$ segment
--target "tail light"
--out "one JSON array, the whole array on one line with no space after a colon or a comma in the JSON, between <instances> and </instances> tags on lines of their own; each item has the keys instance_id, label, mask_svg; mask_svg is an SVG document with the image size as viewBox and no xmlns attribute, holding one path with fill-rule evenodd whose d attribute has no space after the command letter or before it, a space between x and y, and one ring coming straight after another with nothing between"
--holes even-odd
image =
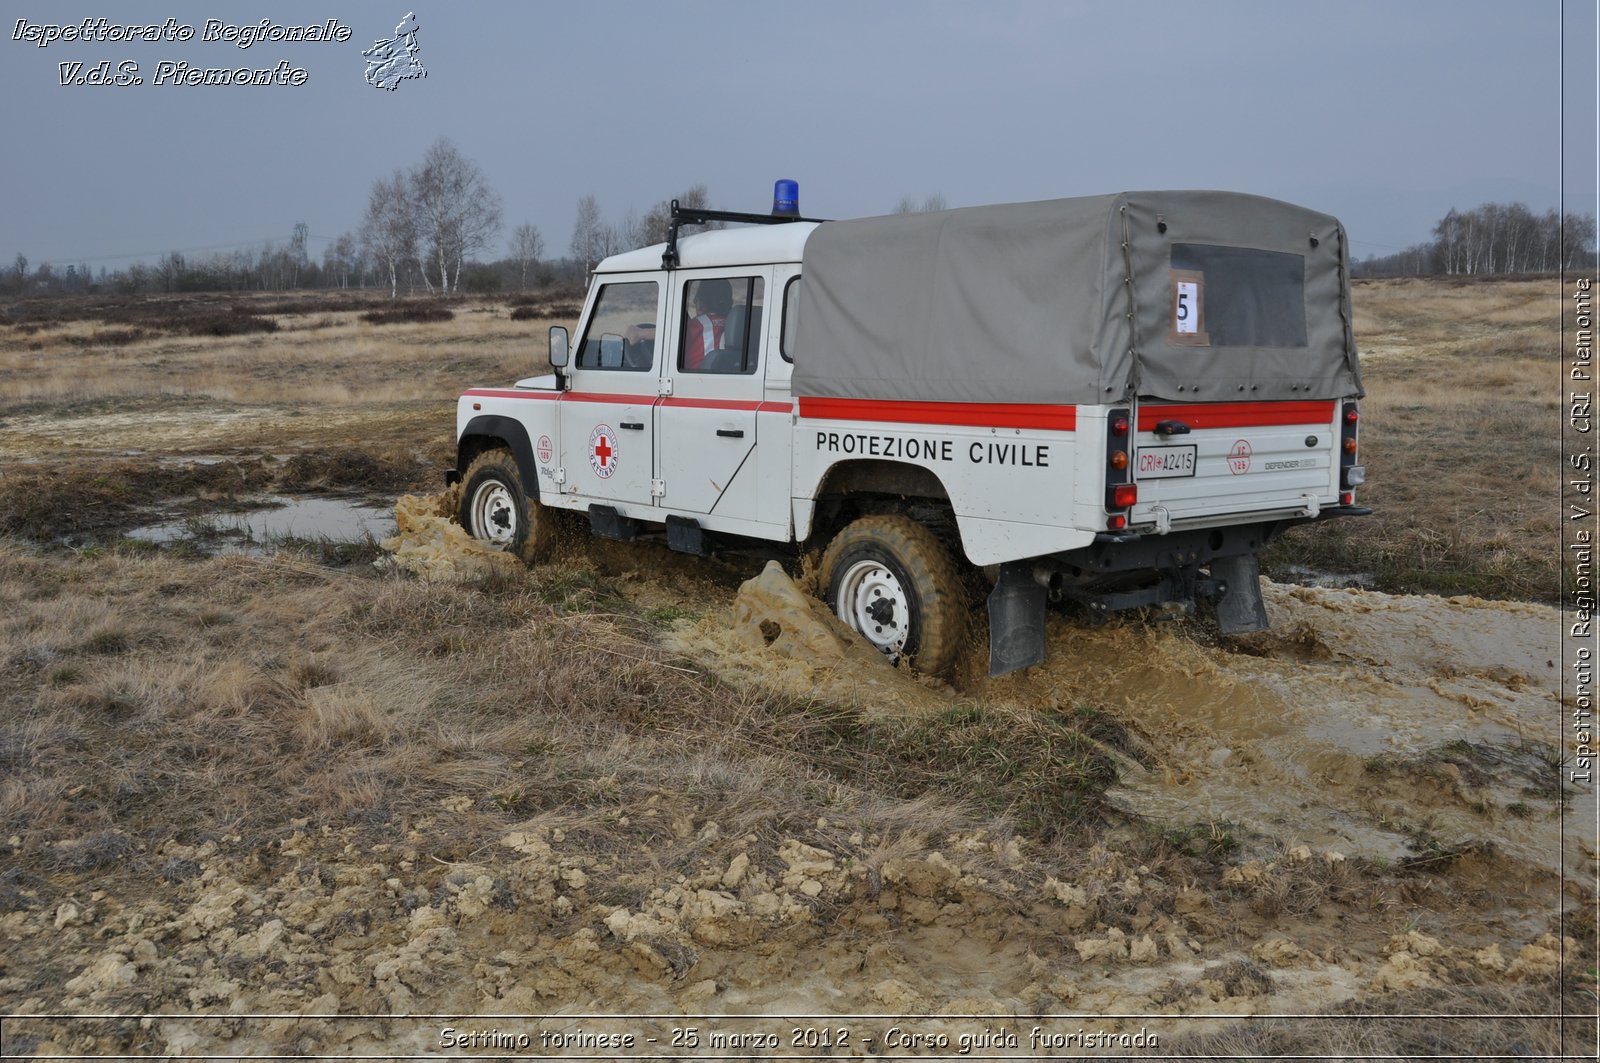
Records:
<instances>
[{"instance_id":1,"label":"tail light","mask_svg":"<svg viewBox=\"0 0 1600 1063\"><path fill-rule=\"evenodd\" d=\"M1133 505L1137 488L1131 483L1129 449L1126 441L1131 427L1130 411L1126 409L1113 409L1108 412L1106 426L1106 509L1110 511L1123 510ZM1126 527L1126 516L1114 515L1107 520L1108 529L1116 531Z\"/></svg>"},{"instance_id":2,"label":"tail light","mask_svg":"<svg viewBox=\"0 0 1600 1063\"><path fill-rule=\"evenodd\" d=\"M1358 430L1359 416L1357 404L1352 401L1343 405L1340 428L1341 434L1340 457L1340 501L1342 505L1354 505L1354 489L1365 481L1365 469L1358 462Z\"/></svg>"}]
</instances>

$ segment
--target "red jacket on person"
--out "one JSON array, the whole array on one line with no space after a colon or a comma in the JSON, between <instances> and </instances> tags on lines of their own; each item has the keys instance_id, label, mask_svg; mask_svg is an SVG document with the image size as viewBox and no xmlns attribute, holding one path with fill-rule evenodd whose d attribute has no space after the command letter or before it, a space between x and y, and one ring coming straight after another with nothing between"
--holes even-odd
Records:
<instances>
[{"instance_id":1,"label":"red jacket on person","mask_svg":"<svg viewBox=\"0 0 1600 1063\"><path fill-rule=\"evenodd\" d=\"M723 315L708 313L700 315L689 322L685 333L684 366L688 369L699 369L708 353L721 347L725 319Z\"/></svg>"}]
</instances>

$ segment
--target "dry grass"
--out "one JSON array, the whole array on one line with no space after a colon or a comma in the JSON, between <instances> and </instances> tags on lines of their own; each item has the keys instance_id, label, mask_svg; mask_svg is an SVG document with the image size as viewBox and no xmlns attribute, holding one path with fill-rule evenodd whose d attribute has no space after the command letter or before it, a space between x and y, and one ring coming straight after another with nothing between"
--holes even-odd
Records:
<instances>
[{"instance_id":1,"label":"dry grass","mask_svg":"<svg viewBox=\"0 0 1600 1063\"><path fill-rule=\"evenodd\" d=\"M1535 1059L1592 1058L1596 1037L1593 989L1575 984L1564 987L1537 985L1511 987L1466 985L1401 994L1375 1003L1345 1005L1315 1017L1276 1020L1266 1017L1236 1024L1218 1033L1186 1037L1163 1043L1163 1055L1231 1059L1295 1058L1300 1059ZM1427 1017L1388 1017L1374 1012Z\"/></svg>"},{"instance_id":2,"label":"dry grass","mask_svg":"<svg viewBox=\"0 0 1600 1063\"><path fill-rule=\"evenodd\" d=\"M543 371L547 329L551 324L575 325L571 317L546 315L514 322L505 306L471 302L454 308L453 320L439 320L435 304L384 305L363 315L344 301L328 300L331 309L311 312L317 301L247 303L234 311L232 302L218 298L214 304L186 299L181 311L160 312L163 300L150 301L155 310L132 313L125 307L61 306L57 313L83 312L94 316L58 321L31 333L14 329L0 333L0 408L131 399L209 399L230 403L289 404L300 408L452 400L468 382L509 380ZM235 335L227 323L254 321L277 334ZM137 322L138 329L105 330L107 322ZM362 319L376 315L381 325Z\"/></svg>"},{"instance_id":3,"label":"dry grass","mask_svg":"<svg viewBox=\"0 0 1600 1063\"><path fill-rule=\"evenodd\" d=\"M1466 284L1413 280L1357 282L1354 303L1367 397L1362 404L1361 447L1369 479L1357 498L1377 514L1292 533L1269 553L1269 568L1296 563L1333 572L1370 572L1383 590L1555 600L1560 588L1559 512L1562 484L1559 316L1562 306L1558 282L1545 280Z\"/></svg>"},{"instance_id":4,"label":"dry grass","mask_svg":"<svg viewBox=\"0 0 1600 1063\"><path fill-rule=\"evenodd\" d=\"M1044 841L1097 820L1097 794L1115 775L1102 748L1067 717L1039 719L966 710L946 720L878 721L850 708L736 691L655 649L646 623L629 615L567 608L573 577L554 568L523 582L440 588L405 578L342 573L282 557L193 560L143 553L43 556L15 545L0 545L0 592L16 605L0 620L0 672L8 676L0 716L0 761L5 762L0 829L20 840L14 864L43 876L86 838L121 839L117 865L136 878L158 873L140 857L172 839L193 843L225 834L268 837L292 819L385 832L427 816L447 796L466 796L474 810L440 846L470 845L529 817L556 814L590 831L623 837L617 815L664 793L736 833L811 830L822 813L887 831L928 830L930 795L938 795L942 825L1017 826ZM647 821L634 828L649 837L661 829Z\"/></svg>"}]
</instances>

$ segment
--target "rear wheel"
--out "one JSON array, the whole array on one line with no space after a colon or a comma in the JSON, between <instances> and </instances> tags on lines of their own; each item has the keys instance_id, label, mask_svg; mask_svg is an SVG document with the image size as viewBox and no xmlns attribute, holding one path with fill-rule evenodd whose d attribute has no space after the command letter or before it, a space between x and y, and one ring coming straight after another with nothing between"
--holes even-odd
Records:
<instances>
[{"instance_id":1,"label":"rear wheel","mask_svg":"<svg viewBox=\"0 0 1600 1063\"><path fill-rule=\"evenodd\" d=\"M482 452L468 467L462 476L462 489L458 520L475 539L490 547L511 552L530 564L540 561L548 551L553 532L551 514L525 493L514 457L509 450L497 448Z\"/></svg>"},{"instance_id":2,"label":"rear wheel","mask_svg":"<svg viewBox=\"0 0 1600 1063\"><path fill-rule=\"evenodd\" d=\"M832 542L823 556L822 569L827 581L827 601L836 615L892 661L907 657L914 668L927 674L942 675L953 667L965 635L969 602L950 552L927 527L905 516L890 515L861 518L847 526Z\"/></svg>"}]
</instances>

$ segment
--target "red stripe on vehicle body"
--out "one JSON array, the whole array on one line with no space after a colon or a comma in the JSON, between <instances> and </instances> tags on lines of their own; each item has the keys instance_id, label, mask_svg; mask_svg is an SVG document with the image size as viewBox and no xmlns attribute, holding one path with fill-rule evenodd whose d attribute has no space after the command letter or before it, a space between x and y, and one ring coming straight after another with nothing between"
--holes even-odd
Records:
<instances>
[{"instance_id":1,"label":"red stripe on vehicle body","mask_svg":"<svg viewBox=\"0 0 1600 1063\"><path fill-rule=\"evenodd\" d=\"M1075 430L1076 406L1066 405L978 403L873 400L801 397L798 402L801 417L824 419L988 427L1005 427L1068 431Z\"/></svg>"},{"instance_id":2,"label":"red stripe on vehicle body","mask_svg":"<svg viewBox=\"0 0 1600 1063\"><path fill-rule=\"evenodd\" d=\"M649 395L511 390L483 388L464 391L463 396L523 399L563 399L567 401L636 404L642 403L657 404L657 397ZM708 399L685 397L665 397L658 404L665 406L751 411L770 413L790 413L794 404L786 402Z\"/></svg>"},{"instance_id":3,"label":"red stripe on vehicle body","mask_svg":"<svg viewBox=\"0 0 1600 1063\"><path fill-rule=\"evenodd\" d=\"M1306 401L1182 404L1141 404L1138 410L1137 427L1138 431L1151 431L1162 421L1181 421L1193 429L1278 426L1283 425L1325 425L1331 422L1335 404L1332 400Z\"/></svg>"}]
</instances>

